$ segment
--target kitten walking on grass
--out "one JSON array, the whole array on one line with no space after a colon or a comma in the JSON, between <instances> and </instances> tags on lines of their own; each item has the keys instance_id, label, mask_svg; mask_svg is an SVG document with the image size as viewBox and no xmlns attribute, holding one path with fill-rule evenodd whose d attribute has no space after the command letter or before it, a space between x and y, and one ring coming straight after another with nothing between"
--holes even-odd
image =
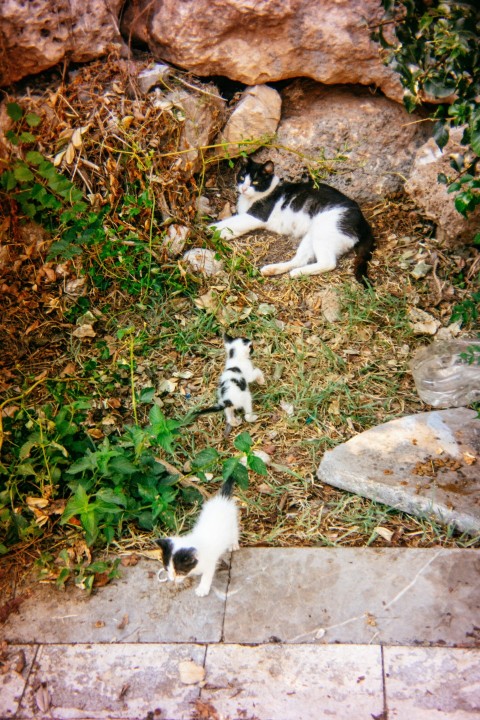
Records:
<instances>
[{"instance_id":1,"label":"kitten walking on grass","mask_svg":"<svg viewBox=\"0 0 480 720\"><path fill-rule=\"evenodd\" d=\"M253 382L263 385L265 381L262 371L254 366L250 358L253 350L253 344L251 340L242 337L234 338L225 333L224 342L226 354L226 361L224 370L220 378L218 390L218 401L216 405L197 411L195 415L224 411L226 420L225 436L229 434L231 427L241 425L241 420L235 413L244 413L246 422L255 422L259 417L253 413L252 396L248 385Z\"/></svg>"}]
</instances>

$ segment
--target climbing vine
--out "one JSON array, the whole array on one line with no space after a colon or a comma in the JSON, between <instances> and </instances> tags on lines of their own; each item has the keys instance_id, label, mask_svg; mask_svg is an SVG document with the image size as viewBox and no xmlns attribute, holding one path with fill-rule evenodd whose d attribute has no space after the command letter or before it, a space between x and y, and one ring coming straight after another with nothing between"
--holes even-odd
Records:
<instances>
[{"instance_id":1,"label":"climbing vine","mask_svg":"<svg viewBox=\"0 0 480 720\"><path fill-rule=\"evenodd\" d=\"M480 156L480 46L478 40L480 28L480 15L475 2L396 0L382 0L386 18L373 32L373 37L383 47L385 62L399 74L404 88L404 104L409 112L413 112L418 106L433 103L438 104L431 116L435 120L434 139L441 150L446 146L451 128L460 127L464 130L461 141L463 151L450 157L451 173L438 175L439 182L447 184L449 192L455 193L455 208L464 216L472 212L480 203L480 179L477 174ZM394 37L387 35L393 24ZM476 243L480 242L480 234L476 235Z\"/></svg>"}]
</instances>

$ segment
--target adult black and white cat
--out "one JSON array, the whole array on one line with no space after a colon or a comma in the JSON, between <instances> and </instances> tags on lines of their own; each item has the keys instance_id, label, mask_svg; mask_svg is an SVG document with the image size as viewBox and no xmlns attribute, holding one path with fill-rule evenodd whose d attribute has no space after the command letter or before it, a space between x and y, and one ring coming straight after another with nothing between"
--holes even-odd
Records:
<instances>
[{"instance_id":1,"label":"adult black and white cat","mask_svg":"<svg viewBox=\"0 0 480 720\"><path fill-rule=\"evenodd\" d=\"M300 240L295 256L289 261L265 265L260 272L266 276L289 272L291 276L320 274L334 269L340 256L354 247L356 253L355 278L366 286L367 268L374 246L374 240L371 228L356 202L338 190L325 184L281 182L274 172L274 162L258 163L249 158L241 167L237 175L238 198L236 215L210 225L212 229L220 231L222 239L237 237L254 230L264 229L283 235L288 235Z\"/></svg>"},{"instance_id":2,"label":"adult black and white cat","mask_svg":"<svg viewBox=\"0 0 480 720\"><path fill-rule=\"evenodd\" d=\"M201 580L195 591L198 597L208 596L219 558L227 551L233 551L239 549L239 529L238 510L235 500L232 496L234 482L233 478L229 478L223 485L218 494L204 503L199 516L191 532L182 536L173 536L155 540L162 550L163 564L169 580L179 583L183 582L186 577L194 575L201 575Z\"/></svg>"},{"instance_id":3,"label":"adult black and white cat","mask_svg":"<svg viewBox=\"0 0 480 720\"><path fill-rule=\"evenodd\" d=\"M220 377L218 389L218 400L216 405L197 411L195 415L224 411L226 420L226 435L230 431L231 427L241 425L241 420L235 413L242 412L247 422L253 422L257 421L257 415L253 414L252 396L248 385L253 382L264 385L265 381L262 371L253 365L251 358L253 344L251 340L242 337L234 338L225 333L223 337L226 355L225 367Z\"/></svg>"}]
</instances>

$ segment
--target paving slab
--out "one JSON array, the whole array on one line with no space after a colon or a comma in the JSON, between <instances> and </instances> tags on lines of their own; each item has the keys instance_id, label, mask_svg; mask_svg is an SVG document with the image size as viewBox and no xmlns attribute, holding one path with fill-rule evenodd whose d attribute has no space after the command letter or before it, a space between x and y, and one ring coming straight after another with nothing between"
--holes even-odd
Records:
<instances>
[{"instance_id":1,"label":"paving slab","mask_svg":"<svg viewBox=\"0 0 480 720\"><path fill-rule=\"evenodd\" d=\"M261 720L317 720L337 718L341 719L370 720L374 717L381 717L384 709L381 650L378 646L364 647L351 646L273 645L249 647L237 645L215 645L208 647L206 661L206 685L201 694L201 699L211 704L218 714L211 717L232 718L255 718Z\"/></svg>"},{"instance_id":2,"label":"paving slab","mask_svg":"<svg viewBox=\"0 0 480 720\"><path fill-rule=\"evenodd\" d=\"M100 643L123 642L217 642L221 639L229 567L225 564L217 572L208 598L198 598L194 591L198 578L177 586L171 583L159 583L157 573L161 566L159 562L142 559L137 565L121 568L121 577L89 596L74 587L62 592L51 585L39 585L33 589L32 595L20 605L19 613L11 614L0 634L11 643Z\"/></svg>"},{"instance_id":3,"label":"paving slab","mask_svg":"<svg viewBox=\"0 0 480 720\"><path fill-rule=\"evenodd\" d=\"M389 720L438 720L443 717L447 720L472 720L480 717L480 650L473 650L442 648L398 648L386 647L384 651L385 689Z\"/></svg>"},{"instance_id":4,"label":"paving slab","mask_svg":"<svg viewBox=\"0 0 480 720\"><path fill-rule=\"evenodd\" d=\"M200 666L204 665L206 646L184 644L125 644L119 645L46 645L39 649L23 700L16 717L22 720L45 718L78 720L103 718L111 720L157 717L163 720L182 720L191 718L195 701L199 698L200 690L198 684L188 685L181 682L179 664L189 659ZM38 705L37 692L40 685L48 696L48 700L41 710Z\"/></svg>"},{"instance_id":5,"label":"paving slab","mask_svg":"<svg viewBox=\"0 0 480 720\"><path fill-rule=\"evenodd\" d=\"M34 659L38 649L37 646L20 645L18 646L9 646L2 648L0 664L0 718L13 718L17 712L26 687L28 677L31 671Z\"/></svg>"},{"instance_id":6,"label":"paving slab","mask_svg":"<svg viewBox=\"0 0 480 720\"><path fill-rule=\"evenodd\" d=\"M480 552L476 550L448 549L328 548L253 548L241 550L233 555L224 626L224 642L229 643L330 643L471 646L480 646L480 599L479 586Z\"/></svg>"},{"instance_id":7,"label":"paving slab","mask_svg":"<svg viewBox=\"0 0 480 720\"><path fill-rule=\"evenodd\" d=\"M324 454L317 473L319 480L340 488L369 498L421 517L434 517L444 524L450 524L462 532L480 534L480 422L475 411L464 407L418 414L396 419L363 432Z\"/></svg>"}]
</instances>

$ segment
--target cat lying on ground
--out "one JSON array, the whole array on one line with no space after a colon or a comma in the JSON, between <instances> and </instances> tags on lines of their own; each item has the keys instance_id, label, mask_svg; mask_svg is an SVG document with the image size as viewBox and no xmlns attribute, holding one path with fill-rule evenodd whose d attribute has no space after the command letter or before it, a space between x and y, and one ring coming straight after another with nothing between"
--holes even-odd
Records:
<instances>
[{"instance_id":1,"label":"cat lying on ground","mask_svg":"<svg viewBox=\"0 0 480 720\"><path fill-rule=\"evenodd\" d=\"M265 381L262 371L254 366L250 358L253 348L253 344L248 338L233 338L226 334L224 334L224 343L226 354L225 368L221 375L218 390L218 401L216 405L207 408L196 412L195 415L224 411L226 419L226 436L230 431L231 427L241 425L241 419L236 416L236 412L243 412L246 422L255 422L259 417L253 413L252 398L248 383L256 382L263 385Z\"/></svg>"},{"instance_id":2,"label":"cat lying on ground","mask_svg":"<svg viewBox=\"0 0 480 720\"><path fill-rule=\"evenodd\" d=\"M209 594L218 561L225 551L233 551L239 548L239 531L238 510L235 500L232 496L234 482L233 478L229 478L223 485L219 493L205 502L198 518L191 532L183 536L175 536L157 539L156 542L162 550L163 564L170 580L180 584L187 576L201 575L201 580L195 591L200 598Z\"/></svg>"},{"instance_id":3,"label":"cat lying on ground","mask_svg":"<svg viewBox=\"0 0 480 720\"><path fill-rule=\"evenodd\" d=\"M242 166L237 176L238 198L236 215L210 225L213 230L219 231L223 239L238 237L253 230L264 229L283 235L288 235L300 240L295 256L289 261L266 265L260 269L265 277L289 272L291 276L320 274L334 269L340 256L354 247L356 255L355 278L366 286L367 268L374 246L373 234L357 203L336 189L325 184L281 182L274 172L274 162L258 163L249 158Z\"/></svg>"}]
</instances>

